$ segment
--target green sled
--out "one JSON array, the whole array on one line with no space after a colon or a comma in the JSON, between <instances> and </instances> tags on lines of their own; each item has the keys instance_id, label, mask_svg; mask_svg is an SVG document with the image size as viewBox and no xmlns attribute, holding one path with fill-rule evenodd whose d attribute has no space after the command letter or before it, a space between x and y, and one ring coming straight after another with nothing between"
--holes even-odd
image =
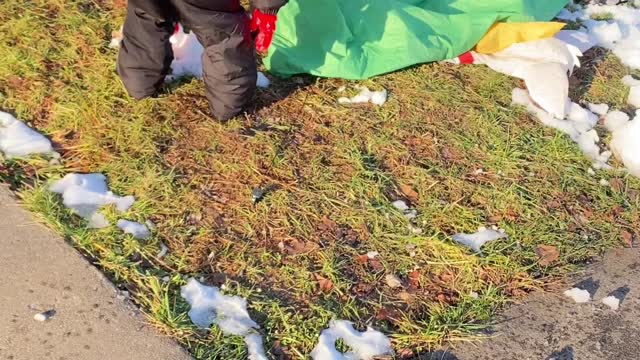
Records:
<instances>
[{"instance_id":1,"label":"green sled","mask_svg":"<svg viewBox=\"0 0 640 360\"><path fill-rule=\"evenodd\" d=\"M495 22L515 22L548 21L555 17L569 0L291 0L279 12L276 32L264 64L271 73L284 77L304 73L322 77L357 80L391 72L418 64L453 58L473 48Z\"/></svg>"}]
</instances>

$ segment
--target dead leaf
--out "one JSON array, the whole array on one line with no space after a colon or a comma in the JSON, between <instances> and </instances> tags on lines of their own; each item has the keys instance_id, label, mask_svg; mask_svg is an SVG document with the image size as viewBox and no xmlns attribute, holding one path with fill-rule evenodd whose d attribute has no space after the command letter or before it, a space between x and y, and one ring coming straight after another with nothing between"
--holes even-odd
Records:
<instances>
[{"instance_id":1,"label":"dead leaf","mask_svg":"<svg viewBox=\"0 0 640 360\"><path fill-rule=\"evenodd\" d=\"M410 287L413 288L417 288L419 287L419 283L420 275L419 271L415 270L408 274L408 282Z\"/></svg>"},{"instance_id":2,"label":"dead leaf","mask_svg":"<svg viewBox=\"0 0 640 360\"><path fill-rule=\"evenodd\" d=\"M620 192L624 187L624 183L622 179L618 178L614 178L609 181L611 187L614 192Z\"/></svg>"},{"instance_id":3,"label":"dead leaf","mask_svg":"<svg viewBox=\"0 0 640 360\"><path fill-rule=\"evenodd\" d=\"M352 293L359 297L362 297L367 295L374 289L374 285L360 282L355 285L351 288Z\"/></svg>"},{"instance_id":4,"label":"dead leaf","mask_svg":"<svg viewBox=\"0 0 640 360\"><path fill-rule=\"evenodd\" d=\"M419 194L410 186L404 184L400 184L399 187L400 192L410 201L413 203L417 202L419 199Z\"/></svg>"},{"instance_id":5,"label":"dead leaf","mask_svg":"<svg viewBox=\"0 0 640 360\"><path fill-rule=\"evenodd\" d=\"M625 246L630 248L633 247L633 234L630 233L630 232L623 230L621 234L621 236L625 245Z\"/></svg>"},{"instance_id":6,"label":"dead leaf","mask_svg":"<svg viewBox=\"0 0 640 360\"><path fill-rule=\"evenodd\" d=\"M369 260L369 258L367 254L363 254L363 255L356 256L355 260L356 262L357 263L361 265L366 265Z\"/></svg>"},{"instance_id":7,"label":"dead leaf","mask_svg":"<svg viewBox=\"0 0 640 360\"><path fill-rule=\"evenodd\" d=\"M411 300L411 294L406 291L401 291L403 292L398 293L398 298L403 301L407 302Z\"/></svg>"},{"instance_id":8,"label":"dead leaf","mask_svg":"<svg viewBox=\"0 0 640 360\"><path fill-rule=\"evenodd\" d=\"M408 348L405 348L398 351L398 358L401 359L412 359L414 358L414 354L413 350Z\"/></svg>"},{"instance_id":9,"label":"dead leaf","mask_svg":"<svg viewBox=\"0 0 640 360\"><path fill-rule=\"evenodd\" d=\"M282 245L281 250L290 255L297 255L311 252L317 249L317 245L313 243L305 241L300 241L294 239L285 244L284 242Z\"/></svg>"},{"instance_id":10,"label":"dead leaf","mask_svg":"<svg viewBox=\"0 0 640 360\"><path fill-rule=\"evenodd\" d=\"M376 259L368 259L368 264L370 268L374 271L378 272L384 270L384 268L380 260Z\"/></svg>"},{"instance_id":11,"label":"dead leaf","mask_svg":"<svg viewBox=\"0 0 640 360\"><path fill-rule=\"evenodd\" d=\"M400 310L390 306L385 306L378 311L375 316L376 320L382 321L387 320L394 321L400 318L401 314L402 314Z\"/></svg>"},{"instance_id":12,"label":"dead leaf","mask_svg":"<svg viewBox=\"0 0 640 360\"><path fill-rule=\"evenodd\" d=\"M487 220L489 224L496 224L500 222L503 218L501 215L492 215L494 216L490 216Z\"/></svg>"},{"instance_id":13,"label":"dead leaf","mask_svg":"<svg viewBox=\"0 0 640 360\"><path fill-rule=\"evenodd\" d=\"M538 256L539 260L539 264L543 266L547 266L549 265L558 259L560 255L556 247L551 245L538 245L535 250L535 252Z\"/></svg>"},{"instance_id":14,"label":"dead leaf","mask_svg":"<svg viewBox=\"0 0 640 360\"><path fill-rule=\"evenodd\" d=\"M512 207L508 208L505 215L504 216L507 220L514 221L516 221L519 217L519 215Z\"/></svg>"},{"instance_id":15,"label":"dead leaf","mask_svg":"<svg viewBox=\"0 0 640 360\"><path fill-rule=\"evenodd\" d=\"M331 292L331 289L332 291L334 285L332 281L326 278L325 278L318 274L314 274L315 280L318 282L319 288L322 292L327 293Z\"/></svg>"}]
</instances>

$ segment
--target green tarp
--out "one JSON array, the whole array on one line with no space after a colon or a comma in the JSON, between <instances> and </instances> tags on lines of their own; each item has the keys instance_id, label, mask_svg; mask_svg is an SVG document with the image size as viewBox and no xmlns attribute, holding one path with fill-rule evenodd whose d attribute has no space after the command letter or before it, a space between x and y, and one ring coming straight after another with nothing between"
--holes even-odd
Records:
<instances>
[{"instance_id":1,"label":"green tarp","mask_svg":"<svg viewBox=\"0 0 640 360\"><path fill-rule=\"evenodd\" d=\"M473 48L491 26L497 21L518 22L551 20L567 4L568 0L291 0L278 14L277 29L267 57L263 61L270 72L282 76L304 73L325 77L352 79L363 79L401 69L416 64L453 58Z\"/></svg>"}]
</instances>

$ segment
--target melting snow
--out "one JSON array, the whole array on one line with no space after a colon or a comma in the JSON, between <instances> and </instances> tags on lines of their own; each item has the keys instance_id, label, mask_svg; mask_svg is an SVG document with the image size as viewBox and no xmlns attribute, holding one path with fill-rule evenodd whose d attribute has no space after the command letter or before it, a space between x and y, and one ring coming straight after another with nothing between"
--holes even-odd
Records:
<instances>
[{"instance_id":1,"label":"melting snow","mask_svg":"<svg viewBox=\"0 0 640 360\"><path fill-rule=\"evenodd\" d=\"M201 79L203 77L202 70L202 55L204 51L203 47L197 39L194 32L185 33L182 26L180 25L177 32L172 35L169 40L172 46L174 58L171 64L172 74L171 78L177 78L185 76L193 76Z\"/></svg>"},{"instance_id":2,"label":"melting snow","mask_svg":"<svg viewBox=\"0 0 640 360\"><path fill-rule=\"evenodd\" d=\"M606 164L612 154L607 151L601 152L598 144L600 139L594 129L599 117L575 103L570 103L568 112L568 116L566 120L558 119L535 105L531 100L525 90L516 88L512 94L513 104L525 106L527 110L537 118L543 125L554 128L566 134L575 142L576 142L584 154L592 160L594 168L599 169L606 169L610 166Z\"/></svg>"},{"instance_id":3,"label":"melting snow","mask_svg":"<svg viewBox=\"0 0 640 360\"><path fill-rule=\"evenodd\" d=\"M262 72L258 72L257 77L257 86L261 88L268 88L270 85L270 81Z\"/></svg>"},{"instance_id":4,"label":"melting snow","mask_svg":"<svg viewBox=\"0 0 640 360\"><path fill-rule=\"evenodd\" d=\"M461 233L453 235L452 238L455 241L463 245L468 247L473 250L477 253L481 253L481 247L488 242L509 237L503 232L484 228L480 228L479 231L473 234L467 234Z\"/></svg>"},{"instance_id":5,"label":"melting snow","mask_svg":"<svg viewBox=\"0 0 640 360\"><path fill-rule=\"evenodd\" d=\"M156 255L157 258L160 259L164 257L168 253L169 249L164 243L160 242L160 250Z\"/></svg>"},{"instance_id":6,"label":"melting snow","mask_svg":"<svg viewBox=\"0 0 640 360\"><path fill-rule=\"evenodd\" d=\"M612 129L612 138L610 146L612 150L622 161L631 174L640 178L640 141L637 140L640 139L640 110L638 110L634 119L630 121L623 121L624 117L618 114L615 118L608 116L606 124L608 128Z\"/></svg>"},{"instance_id":7,"label":"melting snow","mask_svg":"<svg viewBox=\"0 0 640 360\"><path fill-rule=\"evenodd\" d=\"M640 80L635 80L632 76L628 75L622 79L624 84L630 87L630 91L628 101L629 104L638 109L640 109Z\"/></svg>"},{"instance_id":8,"label":"melting snow","mask_svg":"<svg viewBox=\"0 0 640 360\"><path fill-rule=\"evenodd\" d=\"M49 190L62 195L64 205L78 215L82 217L89 222L89 227L94 228L103 228L110 225L104 216L97 212L101 207L107 205L114 204L119 212L126 212L133 204L136 199L132 196L119 197L115 195L108 189L105 176L101 174L68 174L62 179L55 182L50 186Z\"/></svg>"},{"instance_id":9,"label":"melting snow","mask_svg":"<svg viewBox=\"0 0 640 360\"><path fill-rule=\"evenodd\" d=\"M267 359L262 344L262 337L255 332L259 326L251 319L247 310L247 304L246 299L235 296L228 296L221 293L218 287L204 286L196 280L192 278L185 285L181 287L181 296L190 304L191 308L188 314L194 324L202 328L209 328L213 322L226 334L244 336L250 354L249 359L254 360L260 360Z\"/></svg>"},{"instance_id":10,"label":"melting snow","mask_svg":"<svg viewBox=\"0 0 640 360\"><path fill-rule=\"evenodd\" d=\"M151 234L148 228L144 225L139 223L120 219L117 223L117 227L121 229L125 234L131 234L134 238L144 240L150 238Z\"/></svg>"},{"instance_id":11,"label":"melting snow","mask_svg":"<svg viewBox=\"0 0 640 360\"><path fill-rule=\"evenodd\" d=\"M577 303L585 303L590 301L591 297L590 293L586 290L581 289L577 288L573 288L565 291L564 295L572 299Z\"/></svg>"},{"instance_id":12,"label":"melting snow","mask_svg":"<svg viewBox=\"0 0 640 360\"><path fill-rule=\"evenodd\" d=\"M313 350L311 356L313 360L370 360L377 356L392 354L392 352L390 340L382 333L369 328L364 332L360 332L355 330L352 323L344 320L332 320L329 325L328 329L323 330L319 338L319 342ZM336 349L336 341L341 338L345 344L350 347L351 351L343 354Z\"/></svg>"},{"instance_id":13,"label":"melting snow","mask_svg":"<svg viewBox=\"0 0 640 360\"><path fill-rule=\"evenodd\" d=\"M385 104L387 100L388 94L386 89L379 91L371 91L365 86L356 86L356 89L360 90L359 94L351 98L343 97L339 98L338 101L341 105L342 104L372 103L376 105L381 106Z\"/></svg>"},{"instance_id":14,"label":"melting snow","mask_svg":"<svg viewBox=\"0 0 640 360\"><path fill-rule=\"evenodd\" d=\"M621 300L614 296L608 296L602 299L602 303L606 305L610 308L615 311L619 309L620 304Z\"/></svg>"},{"instance_id":15,"label":"melting snow","mask_svg":"<svg viewBox=\"0 0 640 360\"><path fill-rule=\"evenodd\" d=\"M265 353L263 345L262 336L255 333L246 335L244 339L247 346L249 355L248 359L251 360L268 360L268 359Z\"/></svg>"},{"instance_id":16,"label":"melting snow","mask_svg":"<svg viewBox=\"0 0 640 360\"><path fill-rule=\"evenodd\" d=\"M575 13L583 22L586 27L583 31L587 32L594 37L598 45L611 50L626 65L635 69L640 69L640 9L636 9L630 6L622 5L604 5L590 4L583 8L579 8ZM598 21L590 19L595 15L609 14L614 18L611 20L606 20Z\"/></svg>"},{"instance_id":17,"label":"melting snow","mask_svg":"<svg viewBox=\"0 0 640 360\"><path fill-rule=\"evenodd\" d=\"M36 154L43 154L52 153L53 151L50 141L45 137L14 117L8 113L0 111L0 149L6 157L21 157Z\"/></svg>"},{"instance_id":18,"label":"melting snow","mask_svg":"<svg viewBox=\"0 0 640 360\"><path fill-rule=\"evenodd\" d=\"M607 114L609 110L609 106L606 104L594 104L590 103L588 104L589 110L598 115L603 116Z\"/></svg>"}]
</instances>

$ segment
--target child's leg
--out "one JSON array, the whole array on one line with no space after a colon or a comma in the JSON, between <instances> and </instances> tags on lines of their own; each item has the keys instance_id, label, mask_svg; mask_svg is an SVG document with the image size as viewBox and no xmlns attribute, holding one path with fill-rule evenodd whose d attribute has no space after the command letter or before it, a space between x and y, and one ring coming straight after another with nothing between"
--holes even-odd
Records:
<instances>
[{"instance_id":1,"label":"child's leg","mask_svg":"<svg viewBox=\"0 0 640 360\"><path fill-rule=\"evenodd\" d=\"M136 99L153 96L169 71L173 55L169 41L173 28L174 10L168 0L128 0L127 14L123 30L123 38L118 59L118 72L129 94Z\"/></svg>"},{"instance_id":2,"label":"child's leg","mask_svg":"<svg viewBox=\"0 0 640 360\"><path fill-rule=\"evenodd\" d=\"M238 114L251 101L255 91L257 73L254 48L250 33L248 17L238 0L172 0L181 21L185 26L193 31L206 50L203 55L203 74L207 92L207 96L213 113L219 120L226 120Z\"/></svg>"}]
</instances>

